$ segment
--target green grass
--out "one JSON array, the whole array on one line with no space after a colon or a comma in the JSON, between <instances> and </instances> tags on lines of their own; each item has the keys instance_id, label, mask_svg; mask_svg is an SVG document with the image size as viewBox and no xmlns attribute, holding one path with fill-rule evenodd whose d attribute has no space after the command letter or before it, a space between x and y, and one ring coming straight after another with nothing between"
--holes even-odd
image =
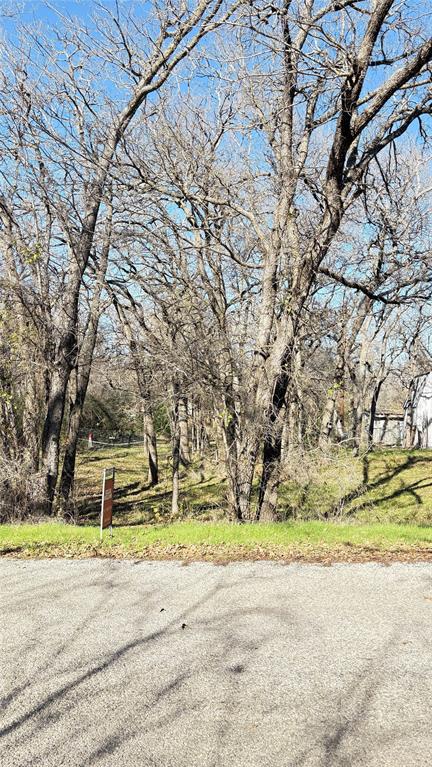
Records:
<instances>
[{"instance_id":1,"label":"green grass","mask_svg":"<svg viewBox=\"0 0 432 767\"><path fill-rule=\"evenodd\" d=\"M223 560L228 559L324 559L349 560L409 554L432 556L432 529L413 525L395 525L387 524L361 525L328 523L316 521L239 525L226 522L210 523L186 521L166 525L128 526L114 527L112 539L105 530L103 542L99 542L99 529L93 526L76 526L58 523L3 525L0 529L0 554L16 556L101 556L197 559Z\"/></svg>"},{"instance_id":2,"label":"green grass","mask_svg":"<svg viewBox=\"0 0 432 767\"><path fill-rule=\"evenodd\" d=\"M215 561L254 559L337 561L412 559L432 559L432 474L432 451L409 451L395 450L377 451L362 458L355 458L347 452L338 450L331 456L309 455L291 469L295 480L287 477L281 488L279 509L280 523L237 525L225 521L225 483L222 467L216 467L208 462L193 462L190 468L182 471L180 512L177 518L172 517L170 509L170 470L168 444L160 445L160 484L155 488L148 488L146 481L147 469L141 447L84 452L79 456L75 492L79 524L70 526L56 522L0 526L0 554L7 556L103 556L145 558L205 559ZM112 540L106 531L100 544L98 525L102 469L112 465L116 466L116 490L114 508L114 534Z\"/></svg>"},{"instance_id":3,"label":"green grass","mask_svg":"<svg viewBox=\"0 0 432 767\"><path fill-rule=\"evenodd\" d=\"M374 453L364 458L362 469L366 478L365 489L359 493L349 506L350 513L356 515L359 520L366 520L400 522L414 522L418 524L432 524L432 451L419 450L415 451L386 451Z\"/></svg>"},{"instance_id":4,"label":"green grass","mask_svg":"<svg viewBox=\"0 0 432 767\"><path fill-rule=\"evenodd\" d=\"M90 452L83 451L78 458L75 490L78 513L83 521L95 522L99 514L102 470L106 467L116 466L116 479L115 512L117 522L132 525L163 522L171 519L171 468L168 443L163 441L158 445L160 482L155 488L149 488L147 482L147 466L142 448L112 448ZM193 517L208 521L222 518L225 511L224 483L220 470L203 461L194 460L188 470L181 470L181 486L179 519Z\"/></svg>"},{"instance_id":5,"label":"green grass","mask_svg":"<svg viewBox=\"0 0 432 767\"><path fill-rule=\"evenodd\" d=\"M319 519L332 518L370 522L412 523L422 525L432 524L432 451L381 450L356 459L347 451L340 450L325 459L317 453L299 460L292 470L293 479L287 478L281 487L279 509L281 519ZM102 468L112 465L116 465L116 518L119 523L132 525L173 521L170 510L170 467L167 442L159 445L160 461L160 482L156 488L148 488L146 481L147 470L142 448L111 449L91 452L84 451L79 457L77 469L76 490L77 505L82 521L92 524L98 518ZM195 518L204 521L222 520L225 513L225 484L222 467L216 467L208 462L194 461L188 471L182 470L179 519Z\"/></svg>"},{"instance_id":6,"label":"green grass","mask_svg":"<svg viewBox=\"0 0 432 767\"><path fill-rule=\"evenodd\" d=\"M356 459L348 452L339 451L328 461L319 463L314 457L309 458L309 465L296 471L296 481L287 482L281 489L281 511L288 516L299 518L334 517L347 519L354 518L358 521L373 522L411 523L423 525L432 524L432 451L426 450L409 451L401 450L379 450Z\"/></svg>"}]
</instances>

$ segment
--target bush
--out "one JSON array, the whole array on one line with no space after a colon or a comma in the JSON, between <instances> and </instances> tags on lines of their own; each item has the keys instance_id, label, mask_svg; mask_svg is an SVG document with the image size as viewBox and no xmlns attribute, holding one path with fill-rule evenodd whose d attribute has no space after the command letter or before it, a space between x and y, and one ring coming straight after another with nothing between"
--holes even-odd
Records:
<instances>
[{"instance_id":1,"label":"bush","mask_svg":"<svg viewBox=\"0 0 432 767\"><path fill-rule=\"evenodd\" d=\"M33 517L42 516L46 508L46 497L43 477L32 472L30 468L21 461L10 461L0 458L0 523L15 521L19 521Z\"/></svg>"}]
</instances>

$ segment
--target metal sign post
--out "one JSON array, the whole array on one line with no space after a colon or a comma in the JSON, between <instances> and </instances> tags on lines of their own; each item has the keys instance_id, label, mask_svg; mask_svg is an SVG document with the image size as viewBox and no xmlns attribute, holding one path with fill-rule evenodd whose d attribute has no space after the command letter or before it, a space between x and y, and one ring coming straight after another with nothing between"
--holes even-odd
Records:
<instances>
[{"instance_id":1,"label":"metal sign post","mask_svg":"<svg viewBox=\"0 0 432 767\"><path fill-rule=\"evenodd\" d=\"M102 542L103 533L103 529L110 528L110 534L112 537L112 524L113 502L114 489L115 471L115 467L104 469L103 474L102 496L101 503L100 534L100 539Z\"/></svg>"}]
</instances>

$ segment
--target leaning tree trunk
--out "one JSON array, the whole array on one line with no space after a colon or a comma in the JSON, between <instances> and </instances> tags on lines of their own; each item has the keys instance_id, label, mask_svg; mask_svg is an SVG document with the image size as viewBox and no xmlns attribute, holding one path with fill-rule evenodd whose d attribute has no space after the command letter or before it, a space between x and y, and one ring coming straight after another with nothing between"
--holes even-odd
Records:
<instances>
[{"instance_id":1,"label":"leaning tree trunk","mask_svg":"<svg viewBox=\"0 0 432 767\"><path fill-rule=\"evenodd\" d=\"M87 267L93 245L96 225L102 200L102 191L105 185L110 159L114 153L116 144L110 148L108 141L105 152L105 160L99 167L93 184L88 186L87 211L83 221L81 235L76 247L73 264L62 310L62 318L60 322L60 335L50 378L49 392L41 445L42 463L46 488L46 508L48 513L52 515L59 469L60 439L68 385L71 372L77 363L78 348L79 302L83 276Z\"/></svg>"},{"instance_id":2,"label":"leaning tree trunk","mask_svg":"<svg viewBox=\"0 0 432 767\"><path fill-rule=\"evenodd\" d=\"M79 434L82 416L91 372L94 350L96 342L99 318L99 307L96 314L91 318L81 355L81 363L77 361L75 392L70 404L67 435L60 482L60 500L62 512L67 515L75 474L76 457L78 446Z\"/></svg>"},{"instance_id":3,"label":"leaning tree trunk","mask_svg":"<svg viewBox=\"0 0 432 767\"><path fill-rule=\"evenodd\" d=\"M113 210L111 200L106 202L107 210L107 215L104 236L94 292L90 305L88 325L76 364L76 386L75 395L70 408L68 430L60 482L60 500L63 512L67 511L74 479L80 426L91 372L101 312L101 299L108 262L111 243Z\"/></svg>"}]
</instances>

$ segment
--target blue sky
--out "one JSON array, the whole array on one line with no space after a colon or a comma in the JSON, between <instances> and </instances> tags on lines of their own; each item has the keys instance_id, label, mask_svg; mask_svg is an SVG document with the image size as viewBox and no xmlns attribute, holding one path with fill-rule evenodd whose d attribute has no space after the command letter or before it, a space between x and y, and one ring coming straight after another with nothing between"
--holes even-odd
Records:
<instances>
[{"instance_id":1,"label":"blue sky","mask_svg":"<svg viewBox=\"0 0 432 767\"><path fill-rule=\"evenodd\" d=\"M0 9L3 14L14 15L14 13L22 19L34 20L49 18L54 13L47 7L47 3L42 0L0 0ZM62 12L73 14L84 14L88 12L92 5L91 0L54 0L50 4L52 8L57 9ZM124 0L119 0L120 5L124 4ZM107 4L113 5L109 0Z\"/></svg>"},{"instance_id":2,"label":"blue sky","mask_svg":"<svg viewBox=\"0 0 432 767\"><path fill-rule=\"evenodd\" d=\"M53 0L47 4L44 0L0 0L0 25L6 32L13 33L16 24L42 22L46 24L56 26L56 12L73 17L90 20L92 13L95 9L95 3L91 0ZM119 7L126 6L135 6L138 5L130 0L118 0ZM115 8L116 3L111 0L104 0L103 4L107 7ZM140 2L140 7L145 7L146 3Z\"/></svg>"},{"instance_id":3,"label":"blue sky","mask_svg":"<svg viewBox=\"0 0 432 767\"><path fill-rule=\"evenodd\" d=\"M0 0L0 27L6 37L16 41L16 30L24 24L32 25L39 22L48 34L57 27L61 26L61 15L79 18L82 22L87 22L90 30L95 29L92 19L93 14L98 12L98 4L92 0L43 0ZM117 6L125 12L133 10L140 15L145 15L152 4L146 0L102 0L101 5L113 9ZM424 0L404 0L407 16L420 14L422 18L425 36L430 25L432 14L432 0L427 0L431 5L429 10L424 4ZM365 89L376 87L381 80L390 74L390 68L372 68L368 75ZM197 95L209 95L209 88L208 71L195 82L193 92ZM418 134L418 125L413 125L406 134L416 139ZM429 128L430 124L428 118L424 118L424 123ZM220 74L217 69L214 75ZM255 135L254 142L259 140ZM113 82L110 87L114 86Z\"/></svg>"}]
</instances>

